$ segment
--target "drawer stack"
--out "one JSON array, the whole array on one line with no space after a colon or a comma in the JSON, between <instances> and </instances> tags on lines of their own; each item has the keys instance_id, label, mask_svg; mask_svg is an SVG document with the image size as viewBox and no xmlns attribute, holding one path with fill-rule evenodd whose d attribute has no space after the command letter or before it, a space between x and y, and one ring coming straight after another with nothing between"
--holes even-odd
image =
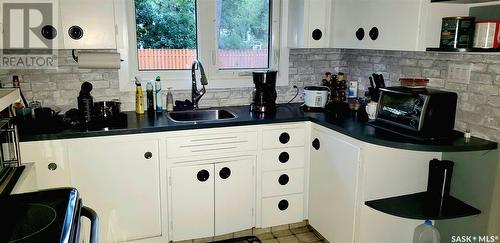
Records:
<instances>
[{"instance_id":1,"label":"drawer stack","mask_svg":"<svg viewBox=\"0 0 500 243\"><path fill-rule=\"evenodd\" d=\"M281 127L274 129L264 129L263 134L262 175L262 227L267 227L298 222L302 221L304 216L303 208L304 198L304 172L305 150L304 143L306 139L305 128L300 126L291 126L289 127Z\"/></svg>"}]
</instances>

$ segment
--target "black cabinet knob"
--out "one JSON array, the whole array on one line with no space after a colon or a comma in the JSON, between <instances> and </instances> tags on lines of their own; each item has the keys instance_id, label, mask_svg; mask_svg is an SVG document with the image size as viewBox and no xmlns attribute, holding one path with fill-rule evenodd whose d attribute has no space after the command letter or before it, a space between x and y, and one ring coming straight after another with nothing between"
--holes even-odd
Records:
<instances>
[{"instance_id":1,"label":"black cabinet knob","mask_svg":"<svg viewBox=\"0 0 500 243\"><path fill-rule=\"evenodd\" d=\"M286 132L282 133L279 137L279 139L280 143L284 144L288 143L290 139L290 135Z\"/></svg>"},{"instance_id":2,"label":"black cabinet knob","mask_svg":"<svg viewBox=\"0 0 500 243\"><path fill-rule=\"evenodd\" d=\"M316 29L314 30L313 30L312 34L312 38L315 40L320 40L322 37L322 31L320 29Z\"/></svg>"},{"instance_id":3,"label":"black cabinet knob","mask_svg":"<svg viewBox=\"0 0 500 243\"><path fill-rule=\"evenodd\" d=\"M314 149L319 150L320 146L320 142L318 138L315 138L312 143L313 148L316 148Z\"/></svg>"},{"instance_id":4,"label":"black cabinet knob","mask_svg":"<svg viewBox=\"0 0 500 243\"><path fill-rule=\"evenodd\" d=\"M56 38L57 34L57 30L51 25L46 25L41 29L41 33L43 37L49 40Z\"/></svg>"},{"instance_id":5,"label":"black cabinet knob","mask_svg":"<svg viewBox=\"0 0 500 243\"><path fill-rule=\"evenodd\" d=\"M289 161L289 154L286 152L281 152L278 158L281 163L285 163Z\"/></svg>"},{"instance_id":6,"label":"black cabinet knob","mask_svg":"<svg viewBox=\"0 0 500 243\"><path fill-rule=\"evenodd\" d=\"M377 27L373 27L369 32L369 35L372 40L376 40L379 36L379 31Z\"/></svg>"},{"instance_id":7,"label":"black cabinet knob","mask_svg":"<svg viewBox=\"0 0 500 243\"><path fill-rule=\"evenodd\" d=\"M145 158L147 159L151 159L152 157L152 153L150 152L146 152L144 155Z\"/></svg>"},{"instance_id":8,"label":"black cabinet knob","mask_svg":"<svg viewBox=\"0 0 500 243\"><path fill-rule=\"evenodd\" d=\"M286 210L288 208L289 204L287 200L281 200L278 204L278 208L282 211Z\"/></svg>"},{"instance_id":9,"label":"black cabinet knob","mask_svg":"<svg viewBox=\"0 0 500 243\"><path fill-rule=\"evenodd\" d=\"M289 180L289 176L286 174L282 174L278 179L278 181L280 185L284 185L288 184Z\"/></svg>"},{"instance_id":10,"label":"black cabinet knob","mask_svg":"<svg viewBox=\"0 0 500 243\"><path fill-rule=\"evenodd\" d=\"M53 171L55 171L57 168L57 164L55 163L49 163L48 166L48 170Z\"/></svg>"},{"instance_id":11,"label":"black cabinet knob","mask_svg":"<svg viewBox=\"0 0 500 243\"><path fill-rule=\"evenodd\" d=\"M202 182L207 181L209 178L209 172L206 170L202 170L198 172L197 175L197 179Z\"/></svg>"},{"instance_id":12,"label":"black cabinet knob","mask_svg":"<svg viewBox=\"0 0 500 243\"><path fill-rule=\"evenodd\" d=\"M221 169L219 173L219 175L222 179L226 179L229 178L230 174L231 176L231 170L227 167L225 167Z\"/></svg>"},{"instance_id":13,"label":"black cabinet knob","mask_svg":"<svg viewBox=\"0 0 500 243\"><path fill-rule=\"evenodd\" d=\"M68 31L68 34L72 39L77 40L81 39L82 38L84 33L83 29L79 26L71 26Z\"/></svg>"},{"instance_id":14,"label":"black cabinet knob","mask_svg":"<svg viewBox=\"0 0 500 243\"><path fill-rule=\"evenodd\" d=\"M359 28L356 32L355 34L357 39L360 40L362 40L364 38L365 34L365 32L363 28Z\"/></svg>"}]
</instances>

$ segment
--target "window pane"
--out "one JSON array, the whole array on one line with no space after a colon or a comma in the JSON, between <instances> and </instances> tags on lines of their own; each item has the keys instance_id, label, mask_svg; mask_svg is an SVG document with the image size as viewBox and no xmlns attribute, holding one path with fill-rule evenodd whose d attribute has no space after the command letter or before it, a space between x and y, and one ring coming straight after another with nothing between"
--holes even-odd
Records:
<instances>
[{"instance_id":1,"label":"window pane","mask_svg":"<svg viewBox=\"0 0 500 243\"><path fill-rule=\"evenodd\" d=\"M192 61L196 59L197 54L196 23L196 7L195 0L135 0L136 14L136 27L139 70L169 70L190 69Z\"/></svg>"},{"instance_id":2,"label":"window pane","mask_svg":"<svg viewBox=\"0 0 500 243\"><path fill-rule=\"evenodd\" d=\"M269 64L270 8L269 0L217 0L217 16L218 38L218 53L217 64L219 69L235 69L239 68L243 69L256 68L268 68Z\"/></svg>"}]
</instances>

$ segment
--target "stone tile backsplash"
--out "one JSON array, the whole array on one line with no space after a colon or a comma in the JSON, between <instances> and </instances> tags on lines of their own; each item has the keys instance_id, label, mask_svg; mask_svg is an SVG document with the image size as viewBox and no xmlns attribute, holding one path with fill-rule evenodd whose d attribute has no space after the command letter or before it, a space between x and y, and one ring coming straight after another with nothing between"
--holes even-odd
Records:
<instances>
[{"instance_id":1,"label":"stone tile backsplash","mask_svg":"<svg viewBox=\"0 0 500 243\"><path fill-rule=\"evenodd\" d=\"M370 50L340 49L295 49L290 51L290 79L300 84L305 83L319 84L323 72L328 70L336 72L340 70L344 71L349 81L359 81L359 90L366 90L369 85L369 76L374 72L384 74L387 86L399 85L399 77L425 77L430 79L428 87L456 92L459 96L455 127L458 130L464 131L466 128L470 128L474 136L500 141L500 55L492 54L483 55L469 53L465 54L447 53ZM330 62L330 67L315 66L315 62L307 60L321 60L325 62Z\"/></svg>"},{"instance_id":2,"label":"stone tile backsplash","mask_svg":"<svg viewBox=\"0 0 500 243\"><path fill-rule=\"evenodd\" d=\"M290 53L289 76L289 86L278 87L278 103L288 102L295 94L294 84L301 89L308 85L319 85L325 72L344 72L349 80L359 81L359 90L365 90L369 86L368 77L374 72L383 73L388 85L399 85L399 77L426 77L430 79L429 87L457 92L459 96L455 129L461 130L471 129L473 135L494 140L500 142L500 55L463 54L449 53L340 49L292 49ZM12 75L20 75L22 91L28 100L37 99L42 101L45 106L58 106L64 111L77 105L76 100L82 82L89 81L95 86L92 94L96 101L118 98L123 102L122 110L134 110L134 91L124 92L119 91L119 79L117 70L97 69L79 69L69 50L61 50L58 56L59 69L49 70L12 70L0 69L0 80L4 87L12 85ZM207 93L200 103L200 107L244 105L251 103L252 88L211 89L208 87ZM174 90L174 100L190 99L190 90ZM295 101L302 102L301 93Z\"/></svg>"}]
</instances>

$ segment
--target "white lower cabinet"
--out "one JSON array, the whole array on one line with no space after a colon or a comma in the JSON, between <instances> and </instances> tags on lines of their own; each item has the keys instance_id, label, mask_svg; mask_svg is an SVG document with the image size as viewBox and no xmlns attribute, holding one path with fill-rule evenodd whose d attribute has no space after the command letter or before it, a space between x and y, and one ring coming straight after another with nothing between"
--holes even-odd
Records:
<instances>
[{"instance_id":1,"label":"white lower cabinet","mask_svg":"<svg viewBox=\"0 0 500 243\"><path fill-rule=\"evenodd\" d=\"M246 229L252 228L254 224L255 181L254 176L255 156L236 158L210 159L211 163L198 165L179 165L170 169L171 214L171 240L175 241L207 237L224 234Z\"/></svg>"},{"instance_id":2,"label":"white lower cabinet","mask_svg":"<svg viewBox=\"0 0 500 243\"><path fill-rule=\"evenodd\" d=\"M119 136L113 137L71 140L67 142L67 155L70 162L71 179L72 185L78 189L84 205L93 208L98 214L100 218L100 242L117 242L151 238L161 236L162 232L160 189L158 139L145 139L139 136Z\"/></svg>"},{"instance_id":3,"label":"white lower cabinet","mask_svg":"<svg viewBox=\"0 0 500 243\"><path fill-rule=\"evenodd\" d=\"M292 195L287 195L271 197L262 199L262 221L263 227L268 227L280 225L293 223L302 221L304 217L303 208L303 203L304 201L303 194L290 194Z\"/></svg>"},{"instance_id":4,"label":"white lower cabinet","mask_svg":"<svg viewBox=\"0 0 500 243\"><path fill-rule=\"evenodd\" d=\"M310 166L309 203L309 223L328 240L331 242L354 242L354 229L356 205L357 179L358 179L360 157L360 148L354 145L340 139L332 133L327 133L323 130L321 131L313 129L311 135L313 142L311 149Z\"/></svg>"},{"instance_id":5,"label":"white lower cabinet","mask_svg":"<svg viewBox=\"0 0 500 243\"><path fill-rule=\"evenodd\" d=\"M170 214L172 233L172 240L176 240L200 238L214 234L214 167L212 163L206 165L202 165L175 167L171 169L171 207L172 209Z\"/></svg>"},{"instance_id":6,"label":"white lower cabinet","mask_svg":"<svg viewBox=\"0 0 500 243\"><path fill-rule=\"evenodd\" d=\"M66 158L66 150L64 140L51 140L47 141L37 141L20 143L21 156L23 163L32 163L35 171L31 174L36 182L36 188L32 188L38 190L62 187L68 187L70 184L70 172L68 160Z\"/></svg>"}]
</instances>

